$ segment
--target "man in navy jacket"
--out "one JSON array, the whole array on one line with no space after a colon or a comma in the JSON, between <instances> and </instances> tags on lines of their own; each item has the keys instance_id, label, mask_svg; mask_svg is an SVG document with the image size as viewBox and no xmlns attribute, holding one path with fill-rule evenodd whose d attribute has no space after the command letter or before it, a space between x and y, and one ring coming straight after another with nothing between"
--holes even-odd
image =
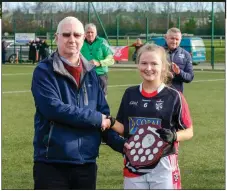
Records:
<instances>
[{"instance_id":1,"label":"man in navy jacket","mask_svg":"<svg viewBox=\"0 0 227 191\"><path fill-rule=\"evenodd\" d=\"M36 109L34 120L34 165L33 169L34 185L34 189L81 189L87 189L88 190L96 188L96 180L97 170L96 159L99 153L99 147L101 142L102 130L107 129L113 125L109 117L110 111L103 92L100 86L99 79L94 68L95 66L91 64L80 54L80 50L83 44L84 38L84 28L81 22L75 17L65 17L59 24L55 35L55 39L57 46L57 51L53 53L47 58L41 61L35 69L33 75L31 91L33 95ZM110 129L105 132L105 139L108 145L118 152L122 153L125 140L114 131Z\"/></svg>"},{"instance_id":2,"label":"man in navy jacket","mask_svg":"<svg viewBox=\"0 0 227 191\"><path fill-rule=\"evenodd\" d=\"M194 77L192 61L191 55L187 51L180 47L179 47L182 37L181 31L177 28L170 28L167 32L165 36L166 43L164 47L166 50L168 54L170 63L171 63L171 68L172 72L170 75L172 79L172 86L178 90L179 91L183 93L183 83L188 83L192 81Z\"/></svg>"}]
</instances>

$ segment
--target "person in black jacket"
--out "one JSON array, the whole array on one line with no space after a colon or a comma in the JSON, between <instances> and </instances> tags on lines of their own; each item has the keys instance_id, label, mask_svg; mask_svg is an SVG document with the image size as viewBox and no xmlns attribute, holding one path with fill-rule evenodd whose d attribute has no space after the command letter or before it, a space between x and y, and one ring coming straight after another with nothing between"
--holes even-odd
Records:
<instances>
[{"instance_id":1,"label":"person in black jacket","mask_svg":"<svg viewBox=\"0 0 227 191\"><path fill-rule=\"evenodd\" d=\"M192 61L191 55L185 50L179 46L181 41L182 37L181 31L177 28L170 28L167 32L165 36L166 43L164 46L165 49L168 54L169 61L171 64L171 71L170 75L172 79L172 86L178 90L179 91L183 93L183 83L188 83L192 81L194 77L194 75Z\"/></svg>"},{"instance_id":2,"label":"person in black jacket","mask_svg":"<svg viewBox=\"0 0 227 191\"><path fill-rule=\"evenodd\" d=\"M6 51L7 43L3 38L2 43L2 64L5 64L6 60Z\"/></svg>"},{"instance_id":3,"label":"person in black jacket","mask_svg":"<svg viewBox=\"0 0 227 191\"><path fill-rule=\"evenodd\" d=\"M29 46L29 60L31 60L34 65L36 61L36 44L34 40L31 41L30 40L28 44Z\"/></svg>"},{"instance_id":4,"label":"person in black jacket","mask_svg":"<svg viewBox=\"0 0 227 191\"><path fill-rule=\"evenodd\" d=\"M35 41L36 55L36 61L39 62L40 60L40 54L41 40L38 38L37 37Z\"/></svg>"},{"instance_id":5,"label":"person in black jacket","mask_svg":"<svg viewBox=\"0 0 227 191\"><path fill-rule=\"evenodd\" d=\"M47 40L41 40L41 42L39 50L39 60L43 60L44 59L48 56L49 56L49 51L48 50L49 46L46 41Z\"/></svg>"}]
</instances>

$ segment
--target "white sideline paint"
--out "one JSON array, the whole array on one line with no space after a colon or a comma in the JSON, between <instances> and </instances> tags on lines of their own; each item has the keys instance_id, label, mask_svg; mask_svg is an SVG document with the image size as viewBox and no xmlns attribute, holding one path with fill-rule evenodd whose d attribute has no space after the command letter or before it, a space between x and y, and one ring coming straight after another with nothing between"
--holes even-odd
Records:
<instances>
[{"instance_id":1,"label":"white sideline paint","mask_svg":"<svg viewBox=\"0 0 227 191\"><path fill-rule=\"evenodd\" d=\"M23 75L31 75L33 73L5 73L7 74L2 74L2 76L10 76Z\"/></svg>"},{"instance_id":2,"label":"white sideline paint","mask_svg":"<svg viewBox=\"0 0 227 191\"><path fill-rule=\"evenodd\" d=\"M27 93L32 91L30 90L22 90L20 91L6 91L2 92L2 94L6 94L21 93ZM223 81L226 79L215 79L211 80L207 79L209 80L201 80L193 81L192 83L207 82ZM109 85L108 88L123 87L125 87L138 85L140 84L125 84L123 85Z\"/></svg>"},{"instance_id":3,"label":"white sideline paint","mask_svg":"<svg viewBox=\"0 0 227 191\"><path fill-rule=\"evenodd\" d=\"M2 74L2 76L9 76L24 75L32 75L32 73L4 73L6 74ZM194 73L225 73L225 71L194 71ZM109 71L109 72L124 71L138 71L134 69L112 69L110 70Z\"/></svg>"},{"instance_id":4,"label":"white sideline paint","mask_svg":"<svg viewBox=\"0 0 227 191\"><path fill-rule=\"evenodd\" d=\"M2 74L2 76L19 76L28 75L32 75L32 73L5 73L7 74ZM222 74L220 73L226 73L224 71L222 72L223 71L218 72L206 71L194 71L194 73L203 73L201 72L206 73L216 74L215 73L217 74L218 73ZM115 72L128 71L132 71L135 69L122 69L124 70L120 69L122 70L110 70L111 72Z\"/></svg>"}]
</instances>

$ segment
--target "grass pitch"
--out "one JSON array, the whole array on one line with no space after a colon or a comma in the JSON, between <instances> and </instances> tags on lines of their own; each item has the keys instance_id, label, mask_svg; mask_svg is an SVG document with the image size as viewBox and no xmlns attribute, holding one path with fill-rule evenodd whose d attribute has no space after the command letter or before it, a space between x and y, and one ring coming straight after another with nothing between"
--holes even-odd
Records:
<instances>
[{"instance_id":1,"label":"grass pitch","mask_svg":"<svg viewBox=\"0 0 227 191\"><path fill-rule=\"evenodd\" d=\"M179 154L179 163L181 170L182 185L183 189L225 189L225 91L225 72L203 72L195 72L195 77L193 82L189 84L185 84L185 96L189 105L193 121L194 129L194 136L192 140L180 143ZM32 95L30 91L32 73L35 66L13 65L4 65L2 68L2 189L33 189L32 166L33 168L33 147L32 143L34 130L33 123L35 109ZM122 174L123 160L121 155L115 152L105 145L101 145L100 150L100 155L98 159L98 170L97 189L123 189L123 176ZM110 69L109 76L108 100L111 110L112 115L115 117L123 94L128 85L133 84L139 84L141 80L136 69L127 70L119 69Z\"/></svg>"}]
</instances>

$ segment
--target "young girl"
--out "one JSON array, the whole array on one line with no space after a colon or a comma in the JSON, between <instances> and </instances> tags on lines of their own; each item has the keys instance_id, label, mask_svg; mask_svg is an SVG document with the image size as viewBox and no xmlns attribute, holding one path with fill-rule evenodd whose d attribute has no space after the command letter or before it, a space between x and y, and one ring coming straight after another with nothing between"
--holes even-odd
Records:
<instances>
[{"instance_id":1,"label":"young girl","mask_svg":"<svg viewBox=\"0 0 227 191\"><path fill-rule=\"evenodd\" d=\"M193 136L193 127L187 103L183 95L176 90L166 85L166 81L168 77L169 69L169 64L167 60L165 50L161 47L154 44L147 44L140 48L136 61L141 76L143 81L140 85L128 88L124 93L116 119L116 121L112 128L127 139L134 134L141 125L149 123L160 125L162 128L156 131L164 141L169 144L161 158L157 164L146 166L142 168L134 168L130 163L126 156L124 156L124 189L181 189L180 173L178 165L178 142L191 139ZM126 149L130 149L129 144L125 143Z\"/></svg>"}]
</instances>

